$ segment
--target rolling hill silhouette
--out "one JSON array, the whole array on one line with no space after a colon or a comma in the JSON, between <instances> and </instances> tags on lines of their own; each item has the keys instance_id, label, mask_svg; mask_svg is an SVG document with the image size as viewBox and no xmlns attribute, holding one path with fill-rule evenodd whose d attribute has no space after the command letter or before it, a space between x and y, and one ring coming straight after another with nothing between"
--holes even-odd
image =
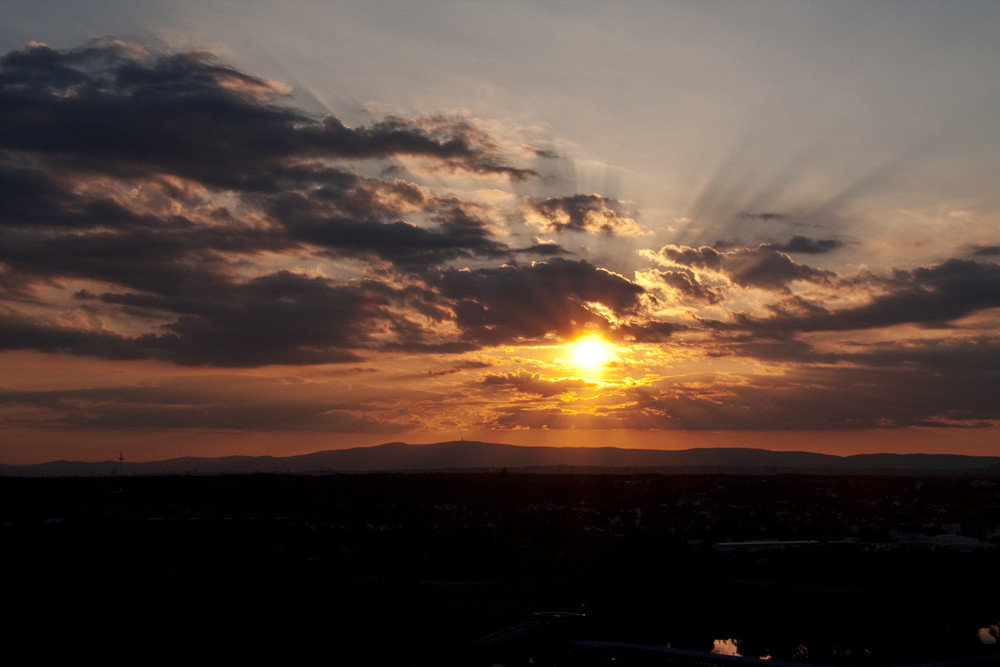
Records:
<instances>
[{"instance_id":1,"label":"rolling hill silhouette","mask_svg":"<svg viewBox=\"0 0 1000 667\"><path fill-rule=\"evenodd\" d=\"M256 456L235 456L215 458L186 457L152 462L126 463L125 473L131 475L248 473L280 473L497 470L502 468L527 472L690 472L707 471L730 472L785 471L792 472L935 471L986 470L1000 471L1000 457L969 456L942 454L867 454L840 456L799 451L777 451L743 448L704 448L668 451L643 449L564 447L533 447L471 441L453 441L423 445L394 442L376 446L324 451L288 457ZM55 461L41 464L17 466L0 464L0 474L30 476L76 476L107 475L118 468L118 461L88 462Z\"/></svg>"}]
</instances>

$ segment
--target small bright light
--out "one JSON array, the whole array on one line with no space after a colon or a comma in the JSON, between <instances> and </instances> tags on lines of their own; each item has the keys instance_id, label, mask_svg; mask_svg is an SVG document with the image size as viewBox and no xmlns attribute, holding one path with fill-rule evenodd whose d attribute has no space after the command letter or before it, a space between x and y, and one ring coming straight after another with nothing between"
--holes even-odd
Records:
<instances>
[{"instance_id":1,"label":"small bright light","mask_svg":"<svg viewBox=\"0 0 1000 667\"><path fill-rule=\"evenodd\" d=\"M614 359L615 355L610 345L602 338L598 336L586 336L577 339L570 344L573 362L579 367L590 369L595 369Z\"/></svg>"}]
</instances>

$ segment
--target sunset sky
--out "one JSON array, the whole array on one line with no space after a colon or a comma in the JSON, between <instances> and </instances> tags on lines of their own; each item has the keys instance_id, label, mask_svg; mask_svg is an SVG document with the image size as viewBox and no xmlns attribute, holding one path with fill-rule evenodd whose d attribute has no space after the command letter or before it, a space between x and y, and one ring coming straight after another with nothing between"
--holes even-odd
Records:
<instances>
[{"instance_id":1,"label":"sunset sky","mask_svg":"<svg viewBox=\"0 0 1000 667\"><path fill-rule=\"evenodd\" d=\"M394 441L431 442L461 438L520 444L644 447L747 446L846 454L885 451L1000 455L1000 8L996 2L651 2L647 3L409 2L133 2L16 2L0 4L0 419L0 463L106 459L153 460L182 455L289 454Z\"/></svg>"}]
</instances>

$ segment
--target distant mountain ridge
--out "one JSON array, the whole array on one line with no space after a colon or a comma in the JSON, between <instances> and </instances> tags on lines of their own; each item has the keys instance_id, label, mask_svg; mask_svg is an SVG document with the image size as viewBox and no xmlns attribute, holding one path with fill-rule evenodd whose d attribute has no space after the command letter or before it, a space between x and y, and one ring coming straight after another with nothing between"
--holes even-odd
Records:
<instances>
[{"instance_id":1,"label":"distant mountain ridge","mask_svg":"<svg viewBox=\"0 0 1000 667\"><path fill-rule=\"evenodd\" d=\"M867 454L840 456L799 451L778 451L744 448L701 448L682 450L521 446L464 440L421 445L394 442L376 446L324 451L287 457L257 456L234 456L214 458L187 457L151 462L125 462L125 475L253 473L281 473L500 470L594 472L630 471L635 472L707 472L799 471L803 472L920 471L934 472L976 470L1000 472L1000 457L941 454ZM0 474L8 476L106 476L119 469L119 462L79 462L61 461L21 466L0 464Z\"/></svg>"}]
</instances>

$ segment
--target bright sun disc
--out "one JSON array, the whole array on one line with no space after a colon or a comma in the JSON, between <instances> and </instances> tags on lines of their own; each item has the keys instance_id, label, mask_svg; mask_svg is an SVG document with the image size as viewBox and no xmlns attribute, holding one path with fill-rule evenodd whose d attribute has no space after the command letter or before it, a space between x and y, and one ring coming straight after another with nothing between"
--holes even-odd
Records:
<instances>
[{"instance_id":1,"label":"bright sun disc","mask_svg":"<svg viewBox=\"0 0 1000 667\"><path fill-rule=\"evenodd\" d=\"M573 362L579 367L593 369L601 366L614 358L614 354L609 344L601 338L596 336L588 336L575 340L571 345Z\"/></svg>"}]
</instances>

